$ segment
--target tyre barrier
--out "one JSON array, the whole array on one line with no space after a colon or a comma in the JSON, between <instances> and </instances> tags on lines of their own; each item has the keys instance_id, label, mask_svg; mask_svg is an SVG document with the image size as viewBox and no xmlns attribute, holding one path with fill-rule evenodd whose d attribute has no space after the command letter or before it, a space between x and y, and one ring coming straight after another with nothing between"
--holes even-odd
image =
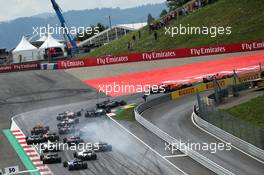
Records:
<instances>
[{"instance_id":1,"label":"tyre barrier","mask_svg":"<svg viewBox=\"0 0 264 175\"><path fill-rule=\"evenodd\" d=\"M171 136L147 120L143 117L141 115L144 111L151 108L151 107L167 101L171 100L171 96L172 95L169 94L165 95L149 101L145 103L141 104L135 108L134 112L136 121L138 122L147 129L169 144L180 144L180 141ZM232 172L224 168L197 152L189 148L181 143L182 144L184 149L181 149L182 152L194 160L215 173L221 175L235 175Z\"/></svg>"},{"instance_id":2,"label":"tyre barrier","mask_svg":"<svg viewBox=\"0 0 264 175\"><path fill-rule=\"evenodd\" d=\"M204 120L200 117L198 115L196 111L197 111L197 109L195 105L193 112L192 116L193 116L195 122L201 127L211 133L221 138L227 142L230 143L240 149L252 155L253 156L262 160L264 160L264 150L261 149L239 138L217 127Z\"/></svg>"}]
</instances>

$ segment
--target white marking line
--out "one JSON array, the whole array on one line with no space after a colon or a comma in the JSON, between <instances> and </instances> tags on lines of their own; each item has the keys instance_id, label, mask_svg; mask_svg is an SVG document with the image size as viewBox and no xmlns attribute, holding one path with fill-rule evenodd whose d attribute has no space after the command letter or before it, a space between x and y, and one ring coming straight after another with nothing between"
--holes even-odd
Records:
<instances>
[{"instance_id":1,"label":"white marking line","mask_svg":"<svg viewBox=\"0 0 264 175\"><path fill-rule=\"evenodd\" d=\"M210 135L216 138L224 143L229 143L219 137L202 128L194 121L194 117L192 114L191 120L192 118L192 122L196 127ZM231 144L230 145L230 146L241 152L257 161L263 164L264 164L264 162L261 160L257 158L242 150Z\"/></svg>"},{"instance_id":2,"label":"white marking line","mask_svg":"<svg viewBox=\"0 0 264 175\"><path fill-rule=\"evenodd\" d=\"M23 136L14 136L19 139L25 138L24 139L26 138L25 135L21 135ZM16 134L18 134L17 132ZM20 133L19 132L19 134L20 134Z\"/></svg>"},{"instance_id":3,"label":"white marking line","mask_svg":"<svg viewBox=\"0 0 264 175\"><path fill-rule=\"evenodd\" d=\"M37 161L39 162L33 162L34 165L40 165L41 164L42 166L43 162L41 161Z\"/></svg>"},{"instance_id":4,"label":"white marking line","mask_svg":"<svg viewBox=\"0 0 264 175\"><path fill-rule=\"evenodd\" d=\"M163 158L174 158L183 157L187 157L189 155L185 154L182 154L178 155L173 155L167 156L163 156Z\"/></svg>"},{"instance_id":5,"label":"white marking line","mask_svg":"<svg viewBox=\"0 0 264 175\"><path fill-rule=\"evenodd\" d=\"M120 127L126 131L128 133L134 137L143 144L147 147L153 152L162 158L171 165L179 171L185 175L189 175L186 173L175 165L170 162L170 161L165 158L155 150L148 145L143 141L135 135L132 133L127 129L115 120L112 118L108 116L110 119Z\"/></svg>"},{"instance_id":6,"label":"white marking line","mask_svg":"<svg viewBox=\"0 0 264 175\"><path fill-rule=\"evenodd\" d=\"M30 170L22 171L15 173L10 174L10 175L19 174L29 173L33 172L37 172L39 170L36 169L34 170Z\"/></svg>"},{"instance_id":7,"label":"white marking line","mask_svg":"<svg viewBox=\"0 0 264 175\"><path fill-rule=\"evenodd\" d=\"M41 158L37 157L30 157L31 160L39 160Z\"/></svg>"}]
</instances>

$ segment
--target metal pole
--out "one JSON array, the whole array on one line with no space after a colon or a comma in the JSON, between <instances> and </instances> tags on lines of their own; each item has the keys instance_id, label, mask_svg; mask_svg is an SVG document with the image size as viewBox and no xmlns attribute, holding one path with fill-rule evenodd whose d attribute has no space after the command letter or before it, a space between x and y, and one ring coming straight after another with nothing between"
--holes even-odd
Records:
<instances>
[{"instance_id":1,"label":"metal pole","mask_svg":"<svg viewBox=\"0 0 264 175\"><path fill-rule=\"evenodd\" d=\"M110 30L112 28L112 24L111 17L109 14L109 24Z\"/></svg>"},{"instance_id":2,"label":"metal pole","mask_svg":"<svg viewBox=\"0 0 264 175\"><path fill-rule=\"evenodd\" d=\"M214 77L213 81L215 93L215 98L217 106L218 105L220 101L219 100L219 95L218 90L217 81L215 77Z\"/></svg>"},{"instance_id":3,"label":"metal pole","mask_svg":"<svg viewBox=\"0 0 264 175\"><path fill-rule=\"evenodd\" d=\"M196 95L197 93L197 99L199 111L200 118L201 116L203 119L203 111L201 103L201 98L199 92L197 91Z\"/></svg>"}]
</instances>

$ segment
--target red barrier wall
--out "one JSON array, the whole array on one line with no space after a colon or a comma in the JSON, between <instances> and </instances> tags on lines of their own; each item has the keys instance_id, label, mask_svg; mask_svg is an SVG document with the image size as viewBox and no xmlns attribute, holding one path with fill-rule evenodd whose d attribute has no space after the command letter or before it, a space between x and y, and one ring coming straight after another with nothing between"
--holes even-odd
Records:
<instances>
[{"instance_id":1,"label":"red barrier wall","mask_svg":"<svg viewBox=\"0 0 264 175\"><path fill-rule=\"evenodd\" d=\"M173 59L187 57L189 57L211 55L230 53L239 52L251 51L262 50L264 49L264 41L257 41L255 42L246 42L235 44L221 45L217 46L201 47L184 49L168 50L157 51L149 52L137 53L122 55L110 56L106 56L94 58L86 58L74 60L70 60L58 61L58 69L65 69L83 67L98 66L103 65L116 64L132 62L147 61L166 59Z\"/></svg>"},{"instance_id":2,"label":"red barrier wall","mask_svg":"<svg viewBox=\"0 0 264 175\"><path fill-rule=\"evenodd\" d=\"M26 64L18 64L4 65L0 65L0 73L11 72L21 71L30 70L39 70L40 68L40 64L38 63L30 63Z\"/></svg>"}]
</instances>

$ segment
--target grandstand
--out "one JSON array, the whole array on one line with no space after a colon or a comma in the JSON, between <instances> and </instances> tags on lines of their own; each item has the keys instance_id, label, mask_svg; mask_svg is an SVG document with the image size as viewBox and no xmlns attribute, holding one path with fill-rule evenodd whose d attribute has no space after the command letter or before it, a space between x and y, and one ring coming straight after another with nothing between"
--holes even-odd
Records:
<instances>
[{"instance_id":1,"label":"grandstand","mask_svg":"<svg viewBox=\"0 0 264 175\"><path fill-rule=\"evenodd\" d=\"M147 25L147 23L135 23L131 24L123 24L117 25L107 29L92 37L79 43L78 46L84 48L94 48L99 47L108 43L114 40L116 40L129 33L129 32L137 30Z\"/></svg>"}]
</instances>

